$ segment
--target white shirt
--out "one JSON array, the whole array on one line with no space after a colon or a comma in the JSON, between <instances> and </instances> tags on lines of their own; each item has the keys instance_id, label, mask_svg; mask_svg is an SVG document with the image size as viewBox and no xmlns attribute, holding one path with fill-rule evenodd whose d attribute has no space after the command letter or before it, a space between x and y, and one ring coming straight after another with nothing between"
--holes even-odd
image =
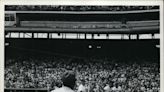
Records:
<instances>
[{"instance_id":1,"label":"white shirt","mask_svg":"<svg viewBox=\"0 0 164 92\"><path fill-rule=\"evenodd\" d=\"M119 85L118 88L114 87L112 87L112 90L115 91L121 91L122 89Z\"/></svg>"},{"instance_id":2,"label":"white shirt","mask_svg":"<svg viewBox=\"0 0 164 92\"><path fill-rule=\"evenodd\" d=\"M78 88L78 92L86 92L86 87L81 84Z\"/></svg>"},{"instance_id":3,"label":"white shirt","mask_svg":"<svg viewBox=\"0 0 164 92\"><path fill-rule=\"evenodd\" d=\"M122 89L119 85L117 89L119 91L121 91Z\"/></svg>"},{"instance_id":4,"label":"white shirt","mask_svg":"<svg viewBox=\"0 0 164 92\"><path fill-rule=\"evenodd\" d=\"M57 88L57 89L50 91L53 92L76 92L74 91L70 88L65 86L64 86L60 88Z\"/></svg>"},{"instance_id":5,"label":"white shirt","mask_svg":"<svg viewBox=\"0 0 164 92\"><path fill-rule=\"evenodd\" d=\"M104 88L105 92L109 92L110 90L110 86L108 85L107 84Z\"/></svg>"},{"instance_id":6,"label":"white shirt","mask_svg":"<svg viewBox=\"0 0 164 92\"><path fill-rule=\"evenodd\" d=\"M115 91L118 89L114 86L113 88L112 86L112 90Z\"/></svg>"}]
</instances>

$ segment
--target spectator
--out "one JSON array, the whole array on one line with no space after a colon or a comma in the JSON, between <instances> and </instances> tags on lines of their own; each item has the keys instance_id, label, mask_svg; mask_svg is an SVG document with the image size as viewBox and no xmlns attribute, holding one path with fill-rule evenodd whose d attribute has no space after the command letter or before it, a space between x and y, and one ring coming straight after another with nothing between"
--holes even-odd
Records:
<instances>
[{"instance_id":1,"label":"spectator","mask_svg":"<svg viewBox=\"0 0 164 92\"><path fill-rule=\"evenodd\" d=\"M72 72L66 72L62 77L63 86L60 88L54 90L51 92L74 92L73 89L75 85L76 79L75 78L75 74Z\"/></svg>"},{"instance_id":2,"label":"spectator","mask_svg":"<svg viewBox=\"0 0 164 92\"><path fill-rule=\"evenodd\" d=\"M61 84L65 84L61 82L63 81L62 76L65 71L69 69L73 69L76 73L77 74L76 78L77 80L75 84L75 90L78 90L78 85L81 84L81 80L85 80L85 86L88 91L89 92L98 91L102 91L105 86L105 84L109 84L110 88L114 90L114 91L119 90L123 92L131 92L135 91L137 92L143 90L149 90L155 92L159 91L160 85L160 81L159 64L152 59L153 61L148 60L144 59L138 59L143 62L142 63L138 63L140 62L136 60L131 60L124 62L125 61L120 61L116 59L100 58L101 59L94 58L90 59L80 58L76 58L61 56L50 57L46 56L38 57L40 58L34 57L25 57L19 56L21 57L13 58L6 58L5 65L5 88L53 88L54 90L54 86L55 86L53 82L58 82ZM71 83L73 82L68 82Z\"/></svg>"}]
</instances>

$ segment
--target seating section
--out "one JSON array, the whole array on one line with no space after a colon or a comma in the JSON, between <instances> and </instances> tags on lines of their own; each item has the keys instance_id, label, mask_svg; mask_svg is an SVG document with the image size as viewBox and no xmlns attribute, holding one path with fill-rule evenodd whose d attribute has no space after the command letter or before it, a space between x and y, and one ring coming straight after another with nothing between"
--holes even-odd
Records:
<instances>
[{"instance_id":1,"label":"seating section","mask_svg":"<svg viewBox=\"0 0 164 92\"><path fill-rule=\"evenodd\" d=\"M56 21L21 21L21 26L24 27L44 27L64 29L96 29L94 28L98 29L96 28L101 29L101 28L106 29L113 29L128 28L142 27L146 27L159 26L159 20L152 20L150 21L128 21L127 23L123 24L122 23L117 21L109 22L70 22L64 21L66 22Z\"/></svg>"},{"instance_id":2,"label":"seating section","mask_svg":"<svg viewBox=\"0 0 164 92\"><path fill-rule=\"evenodd\" d=\"M77 77L76 88L76 90L83 79L85 82L85 86L86 86L88 90L87 92L94 92L96 91L91 91L95 89L100 90L96 92L104 92L103 87L104 89L105 85L109 83L111 90L110 92L159 92L160 82L159 66L158 65L157 60L154 61L143 59L130 60L125 62L122 60L123 61L119 61L116 59L107 59L102 58L98 59L93 58L89 60L85 59L81 59L69 57L54 56L54 57L43 56L42 58L32 57L24 57L10 58L6 59L5 68L5 88L52 88L54 87L54 83L58 82L62 84L61 79L62 74L68 69L71 69L76 70ZM118 87L119 85L120 89L119 91L112 90ZM96 87L99 86L98 88Z\"/></svg>"},{"instance_id":3,"label":"seating section","mask_svg":"<svg viewBox=\"0 0 164 92\"><path fill-rule=\"evenodd\" d=\"M48 21L22 21L21 24L21 26L26 27L30 26L35 27L42 27L40 26L44 27L48 27L59 28L65 28L69 29L68 28L72 29L77 28L83 28L81 29L85 28L83 29L88 28L121 28L121 22L62 22Z\"/></svg>"},{"instance_id":4,"label":"seating section","mask_svg":"<svg viewBox=\"0 0 164 92\"><path fill-rule=\"evenodd\" d=\"M159 26L159 20L154 20L150 21L131 21L127 22L127 26L128 25L132 27L138 27L151 26Z\"/></svg>"},{"instance_id":5,"label":"seating section","mask_svg":"<svg viewBox=\"0 0 164 92\"><path fill-rule=\"evenodd\" d=\"M6 5L5 8L6 11L10 11L14 10L19 11L127 11L142 10L146 10L159 9L159 6L67 6L61 5L63 6L59 5L27 5L29 6L25 5Z\"/></svg>"}]
</instances>

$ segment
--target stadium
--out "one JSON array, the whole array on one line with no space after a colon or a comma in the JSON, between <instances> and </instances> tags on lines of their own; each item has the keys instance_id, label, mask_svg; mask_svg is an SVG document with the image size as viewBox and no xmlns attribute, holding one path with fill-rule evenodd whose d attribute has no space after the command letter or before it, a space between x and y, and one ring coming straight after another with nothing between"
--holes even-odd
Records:
<instances>
[{"instance_id":1,"label":"stadium","mask_svg":"<svg viewBox=\"0 0 164 92\"><path fill-rule=\"evenodd\" d=\"M160 32L159 6L71 6L39 5L5 5L5 60L4 91L7 92L49 92L55 89L56 83L60 83L62 85L61 77L64 72L70 70L75 71L77 80L74 89L75 92L79 92L77 87L84 81L86 90L81 92L160 92L160 36L159 38ZM109 91L104 89L108 83L109 87Z\"/></svg>"}]
</instances>

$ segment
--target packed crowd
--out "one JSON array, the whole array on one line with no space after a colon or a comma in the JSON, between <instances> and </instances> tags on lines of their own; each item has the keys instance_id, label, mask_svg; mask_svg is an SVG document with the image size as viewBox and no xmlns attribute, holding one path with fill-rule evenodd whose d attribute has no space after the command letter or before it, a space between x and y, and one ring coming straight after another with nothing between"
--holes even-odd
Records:
<instances>
[{"instance_id":1,"label":"packed crowd","mask_svg":"<svg viewBox=\"0 0 164 92\"><path fill-rule=\"evenodd\" d=\"M6 5L5 8L5 10L9 10L7 11L11 10L24 11L28 10L27 11L33 10L31 11L124 11L139 10L146 10L155 9L159 9L159 7L157 6L62 6L58 5L60 6L48 5L49 6L43 5L21 5L17 6L19 5L15 5L9 6L11 5Z\"/></svg>"},{"instance_id":2,"label":"packed crowd","mask_svg":"<svg viewBox=\"0 0 164 92\"><path fill-rule=\"evenodd\" d=\"M87 59L82 58L68 57L55 56L53 57L30 57L6 58L5 65L5 88L53 88L55 83L57 82L62 84L61 77L61 76L64 72L68 70L72 70L76 72L77 78L75 90L77 90L82 80L85 84L85 88L86 87L88 91L86 92L104 92L104 87L109 84L109 88L113 91L110 92L159 92L160 88L160 81L159 64L156 62L149 62L146 60L139 60L140 62L137 60L132 61L128 62L113 59L105 58L97 59L93 58ZM118 87L120 91L115 91Z\"/></svg>"},{"instance_id":3,"label":"packed crowd","mask_svg":"<svg viewBox=\"0 0 164 92\"><path fill-rule=\"evenodd\" d=\"M116 24L112 23L114 24L110 23L111 24L107 23L106 24L104 23L99 23L101 24L97 23L85 23L87 24L75 22L76 23L67 22L69 23L61 23L53 22L55 23L49 22L42 22L42 21L39 23L38 23L35 21L30 21L29 23L23 22L21 24L22 27L48 27L59 28L60 30L60 28L64 29L62 28L69 29L96 29L94 28L99 29L105 29L103 28L108 29L117 29L124 28L128 28L128 25L126 24L121 24L121 22L116 23L118 24L114 23Z\"/></svg>"}]
</instances>

